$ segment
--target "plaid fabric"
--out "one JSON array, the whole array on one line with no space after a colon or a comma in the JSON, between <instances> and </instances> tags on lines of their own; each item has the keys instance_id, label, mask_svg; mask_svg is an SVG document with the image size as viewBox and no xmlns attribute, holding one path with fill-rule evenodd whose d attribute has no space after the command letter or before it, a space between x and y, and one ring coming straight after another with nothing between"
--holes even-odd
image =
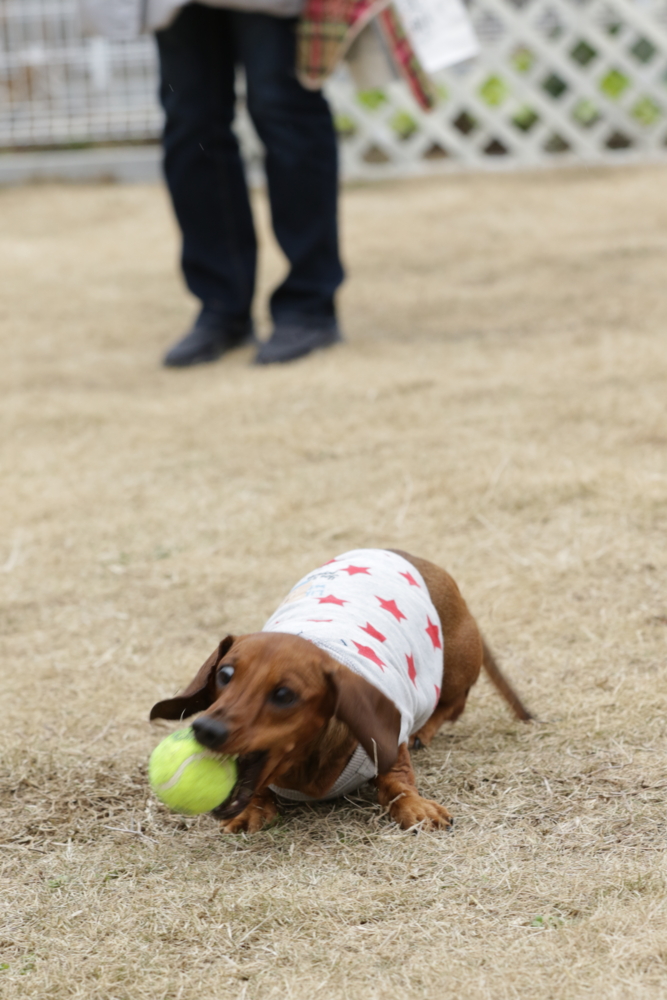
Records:
<instances>
[{"instance_id":1,"label":"plaid fabric","mask_svg":"<svg viewBox=\"0 0 667 1000\"><path fill-rule=\"evenodd\" d=\"M436 94L434 86L421 65L406 34L396 9L393 5L388 7L380 14L379 23L382 31L386 39L397 68L409 85L414 96L420 106L428 110L436 104Z\"/></svg>"},{"instance_id":2,"label":"plaid fabric","mask_svg":"<svg viewBox=\"0 0 667 1000\"><path fill-rule=\"evenodd\" d=\"M377 16L398 70L407 81L416 99L423 108L431 108L435 102L435 92L419 62L405 33L397 12L388 0L307 0L297 28L297 75L301 83L309 89L319 89L344 55L354 39L371 20Z\"/></svg>"}]
</instances>

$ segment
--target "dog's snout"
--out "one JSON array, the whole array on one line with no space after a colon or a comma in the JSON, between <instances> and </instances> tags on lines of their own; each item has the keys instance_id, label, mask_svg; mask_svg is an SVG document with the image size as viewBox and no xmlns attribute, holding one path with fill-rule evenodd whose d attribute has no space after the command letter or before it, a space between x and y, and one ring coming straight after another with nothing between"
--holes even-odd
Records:
<instances>
[{"instance_id":1,"label":"dog's snout","mask_svg":"<svg viewBox=\"0 0 667 1000\"><path fill-rule=\"evenodd\" d=\"M207 716L202 716L193 722L192 727L196 740L205 747L212 749L217 749L222 746L229 736L229 731L225 725Z\"/></svg>"}]
</instances>

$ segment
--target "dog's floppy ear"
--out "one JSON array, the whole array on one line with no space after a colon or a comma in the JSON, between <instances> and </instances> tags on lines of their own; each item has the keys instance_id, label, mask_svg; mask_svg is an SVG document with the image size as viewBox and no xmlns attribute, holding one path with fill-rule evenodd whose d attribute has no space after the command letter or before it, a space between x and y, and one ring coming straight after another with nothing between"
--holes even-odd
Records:
<instances>
[{"instance_id":1,"label":"dog's floppy ear","mask_svg":"<svg viewBox=\"0 0 667 1000\"><path fill-rule=\"evenodd\" d=\"M210 706L215 699L214 695L215 685L215 669L222 658L228 651L235 640L235 636L227 636L205 662L199 670L195 677L183 692L176 697L158 702L151 708L150 717L151 721L157 718L173 720L178 720L204 710Z\"/></svg>"},{"instance_id":2,"label":"dog's floppy ear","mask_svg":"<svg viewBox=\"0 0 667 1000\"><path fill-rule=\"evenodd\" d=\"M369 682L341 664L335 663L327 672L328 679L335 691L336 699L334 715L345 724L359 741L371 760L376 762L378 773L383 774L390 770L398 757L398 741L401 723L400 712L392 701Z\"/></svg>"}]
</instances>

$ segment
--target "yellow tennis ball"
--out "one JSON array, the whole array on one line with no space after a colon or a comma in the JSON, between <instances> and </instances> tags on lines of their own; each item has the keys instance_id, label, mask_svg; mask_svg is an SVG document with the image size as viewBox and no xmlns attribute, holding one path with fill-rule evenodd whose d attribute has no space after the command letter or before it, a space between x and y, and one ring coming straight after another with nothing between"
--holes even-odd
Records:
<instances>
[{"instance_id":1,"label":"yellow tennis ball","mask_svg":"<svg viewBox=\"0 0 667 1000\"><path fill-rule=\"evenodd\" d=\"M234 758L207 750L195 740L192 728L177 730L163 740L154 750L149 760L149 779L152 789L160 800L176 812L193 815L207 812L222 804L231 794L237 779L237 766Z\"/></svg>"}]
</instances>

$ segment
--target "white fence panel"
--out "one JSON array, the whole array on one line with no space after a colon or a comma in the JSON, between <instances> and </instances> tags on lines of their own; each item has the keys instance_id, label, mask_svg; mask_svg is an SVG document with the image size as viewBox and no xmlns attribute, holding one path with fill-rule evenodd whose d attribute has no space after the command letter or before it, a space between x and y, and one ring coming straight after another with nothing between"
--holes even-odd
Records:
<instances>
[{"instance_id":1,"label":"white fence panel","mask_svg":"<svg viewBox=\"0 0 667 1000\"><path fill-rule=\"evenodd\" d=\"M419 109L402 82L395 81L380 91L357 93L347 72L341 69L328 88L339 126L344 174L349 177L379 177L465 167L531 166L568 162L595 163L664 159L667 153L667 10L662 0L471 0L470 9L483 45L481 57L438 75L441 102L431 114ZM0 148L7 150L97 143L150 141L158 137L162 118L156 102L155 50L150 37L124 44L82 37L77 0L0 0ZM262 152L243 110L238 126L247 158L257 165Z\"/></svg>"},{"instance_id":2,"label":"white fence panel","mask_svg":"<svg viewBox=\"0 0 667 1000\"><path fill-rule=\"evenodd\" d=\"M105 141L129 141L155 138L160 132L161 116L155 97L155 53L152 38L142 38L134 42L118 44L101 39L83 39L77 0L0 0L0 147L25 147L66 145Z\"/></svg>"}]
</instances>

